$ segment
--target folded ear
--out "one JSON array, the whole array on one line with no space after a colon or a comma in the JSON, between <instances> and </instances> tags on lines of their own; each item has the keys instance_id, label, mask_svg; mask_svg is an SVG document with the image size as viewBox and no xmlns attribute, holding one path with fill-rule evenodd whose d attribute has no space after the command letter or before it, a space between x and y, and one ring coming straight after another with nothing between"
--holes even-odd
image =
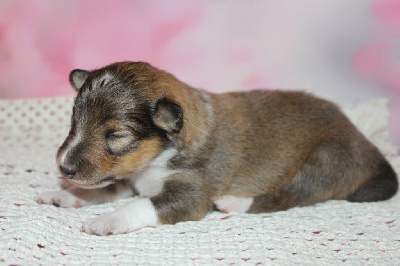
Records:
<instances>
[{"instance_id":1,"label":"folded ear","mask_svg":"<svg viewBox=\"0 0 400 266\"><path fill-rule=\"evenodd\" d=\"M90 72L84 70L76 69L70 73L69 79L70 83L70 84L74 87L76 91L80 91L79 90L82 86L90 73Z\"/></svg>"},{"instance_id":2,"label":"folded ear","mask_svg":"<svg viewBox=\"0 0 400 266\"><path fill-rule=\"evenodd\" d=\"M175 133L179 132L183 125L183 111L181 107L177 104L171 101L165 96L161 96L157 101L154 110L152 114L152 118L155 125L168 133Z\"/></svg>"}]
</instances>

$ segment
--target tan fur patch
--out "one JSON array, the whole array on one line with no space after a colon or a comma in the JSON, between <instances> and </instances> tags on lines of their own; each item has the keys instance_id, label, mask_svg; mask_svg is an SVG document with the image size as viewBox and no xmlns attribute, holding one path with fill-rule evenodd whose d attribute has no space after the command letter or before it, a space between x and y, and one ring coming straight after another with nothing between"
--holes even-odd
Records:
<instances>
[{"instance_id":1,"label":"tan fur patch","mask_svg":"<svg viewBox=\"0 0 400 266\"><path fill-rule=\"evenodd\" d=\"M113 176L118 179L125 177L125 176L138 170L142 167L149 163L153 158L159 154L161 147L161 140L158 138L154 138L150 139L144 140L140 143L139 147L130 153L119 158L117 158L116 163L117 166L111 170Z\"/></svg>"},{"instance_id":2,"label":"tan fur patch","mask_svg":"<svg viewBox=\"0 0 400 266\"><path fill-rule=\"evenodd\" d=\"M103 153L103 154L98 157L99 158L101 158L101 162L99 164L100 169L105 172L107 172L111 171L116 164L116 162L113 156L106 152Z\"/></svg>"}]
</instances>

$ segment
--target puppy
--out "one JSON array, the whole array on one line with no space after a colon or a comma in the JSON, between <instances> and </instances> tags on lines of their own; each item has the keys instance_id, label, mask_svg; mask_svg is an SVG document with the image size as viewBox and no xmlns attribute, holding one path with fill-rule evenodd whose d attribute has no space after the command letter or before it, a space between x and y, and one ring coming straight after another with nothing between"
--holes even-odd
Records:
<instances>
[{"instance_id":1,"label":"puppy","mask_svg":"<svg viewBox=\"0 0 400 266\"><path fill-rule=\"evenodd\" d=\"M74 103L70 133L57 152L57 164L60 172L70 184L61 191L44 193L37 198L40 203L51 204L62 207L76 207L139 195L117 210L86 221L82 228L86 233L100 235L127 233L141 228L201 219L211 210L216 209L225 212L243 212L254 213L280 211L296 206L304 206L332 199L356 202L368 202L388 199L397 193L398 185L397 176L385 158L355 127L336 105L303 92L283 91L253 91L242 93L215 94L193 88L180 81L170 74L142 62L119 62L94 71L75 70L70 73L70 83L79 92Z\"/></svg>"}]
</instances>

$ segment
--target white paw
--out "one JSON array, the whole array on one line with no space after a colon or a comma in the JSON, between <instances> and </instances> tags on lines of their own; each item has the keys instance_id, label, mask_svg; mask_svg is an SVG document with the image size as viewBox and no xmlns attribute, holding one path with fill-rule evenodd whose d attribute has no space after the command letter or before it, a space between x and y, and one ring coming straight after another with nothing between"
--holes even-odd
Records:
<instances>
[{"instance_id":1,"label":"white paw","mask_svg":"<svg viewBox=\"0 0 400 266\"><path fill-rule=\"evenodd\" d=\"M130 221L124 217L120 217L116 210L115 212L107 213L97 217L88 220L83 223L82 227L82 231L83 231L89 234L97 235L101 236L108 235L114 235L118 234L127 233L134 230L130 230Z\"/></svg>"},{"instance_id":2,"label":"white paw","mask_svg":"<svg viewBox=\"0 0 400 266\"><path fill-rule=\"evenodd\" d=\"M214 201L215 206L216 205L217 209L223 212L227 213L234 212L243 213L247 211L248 211L253 202L253 198L252 197L248 198L244 197L238 197L230 195L225 195Z\"/></svg>"},{"instance_id":3,"label":"white paw","mask_svg":"<svg viewBox=\"0 0 400 266\"><path fill-rule=\"evenodd\" d=\"M82 229L85 233L103 236L106 235L113 235L131 232L144 227L153 227L158 225L157 213L150 199L146 198L134 200L114 211L88 220L83 224Z\"/></svg>"},{"instance_id":4,"label":"white paw","mask_svg":"<svg viewBox=\"0 0 400 266\"><path fill-rule=\"evenodd\" d=\"M37 197L37 202L40 204L49 204L53 205L57 207L69 208L74 207L76 208L81 207L83 202L72 194L67 191L63 190L59 191L53 191L45 192L41 194Z\"/></svg>"}]
</instances>

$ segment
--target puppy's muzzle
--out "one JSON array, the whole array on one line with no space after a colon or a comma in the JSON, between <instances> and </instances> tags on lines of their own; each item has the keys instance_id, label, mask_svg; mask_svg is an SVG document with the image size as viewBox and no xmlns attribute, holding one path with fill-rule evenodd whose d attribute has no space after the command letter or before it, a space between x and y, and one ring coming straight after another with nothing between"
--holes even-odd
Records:
<instances>
[{"instance_id":1,"label":"puppy's muzzle","mask_svg":"<svg viewBox=\"0 0 400 266\"><path fill-rule=\"evenodd\" d=\"M75 176L77 172L78 171L72 168L66 167L65 167L61 165L59 165L59 169L62 174L69 179L73 179Z\"/></svg>"}]
</instances>

